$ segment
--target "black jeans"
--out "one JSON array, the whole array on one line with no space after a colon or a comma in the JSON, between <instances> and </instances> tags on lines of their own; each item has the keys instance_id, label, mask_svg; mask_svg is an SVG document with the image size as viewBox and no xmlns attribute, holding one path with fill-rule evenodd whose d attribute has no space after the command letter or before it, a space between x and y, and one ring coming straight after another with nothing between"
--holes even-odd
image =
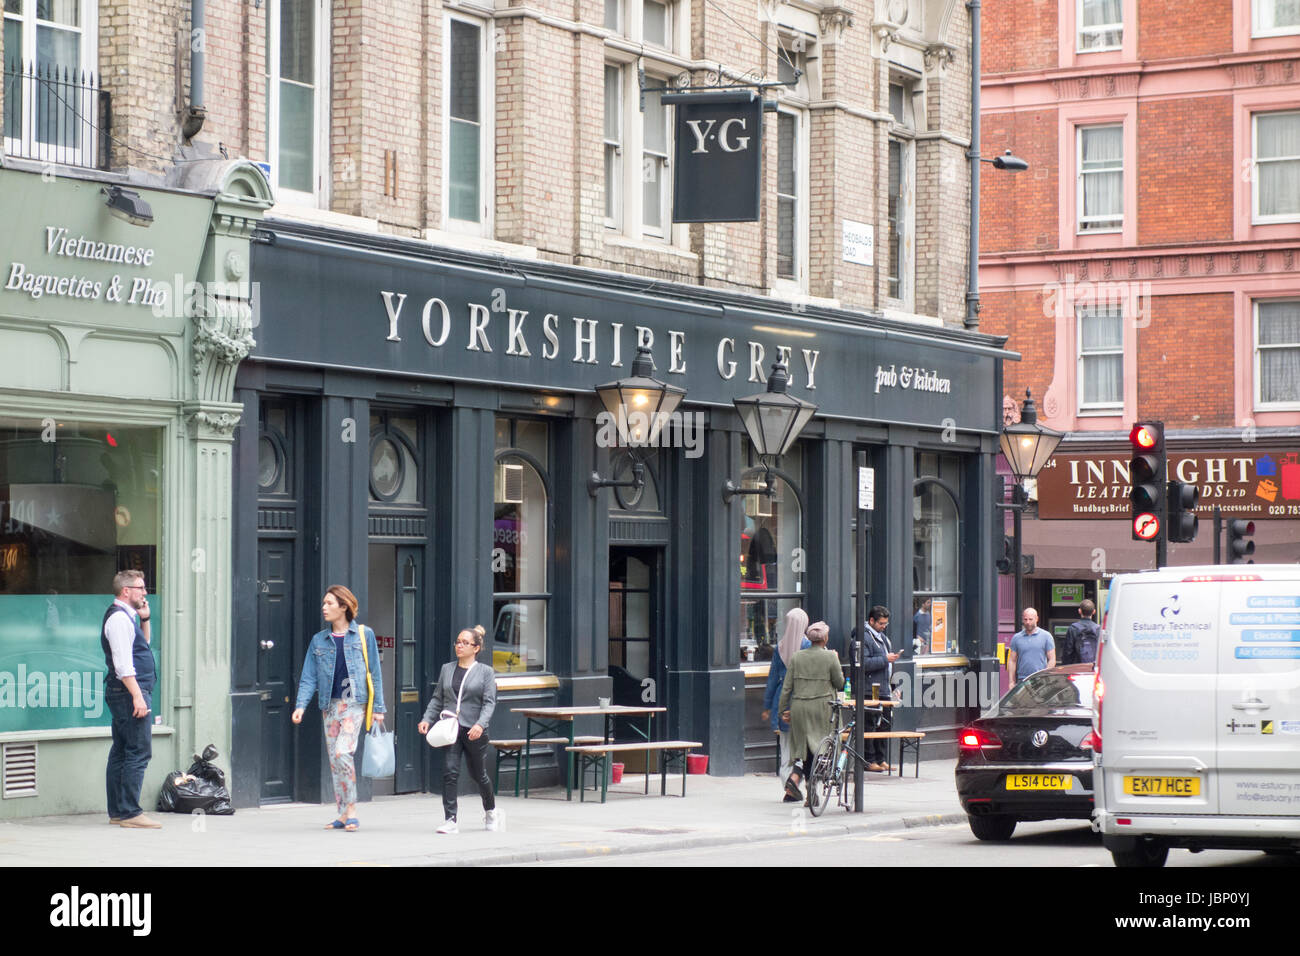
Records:
<instances>
[{"instance_id":1,"label":"black jeans","mask_svg":"<svg viewBox=\"0 0 1300 956\"><path fill-rule=\"evenodd\" d=\"M457 815L457 792L462 752L469 767L470 774L478 786L485 811L495 810L495 800L486 767L489 738L486 729L477 740L469 740L470 728L460 726L456 741L449 748L444 767L442 794L445 819L455 819Z\"/></svg>"},{"instance_id":2,"label":"black jeans","mask_svg":"<svg viewBox=\"0 0 1300 956\"><path fill-rule=\"evenodd\" d=\"M887 763L889 750L887 739L869 739L864 741L864 755L869 763L875 763L880 764ZM885 707L874 711L868 707L864 714L864 730L886 732L891 729L891 721Z\"/></svg>"}]
</instances>

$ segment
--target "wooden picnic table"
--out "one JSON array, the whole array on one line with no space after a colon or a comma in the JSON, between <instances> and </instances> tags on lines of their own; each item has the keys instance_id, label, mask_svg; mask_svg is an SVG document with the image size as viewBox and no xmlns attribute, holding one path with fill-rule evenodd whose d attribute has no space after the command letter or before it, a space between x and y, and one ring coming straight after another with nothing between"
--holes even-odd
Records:
<instances>
[{"instance_id":1,"label":"wooden picnic table","mask_svg":"<svg viewBox=\"0 0 1300 956\"><path fill-rule=\"evenodd\" d=\"M536 738L546 736L567 736L567 748L566 799L571 801L574 777L575 759L573 748L575 744L575 722L578 717L599 716L604 717L604 742L609 744L613 735L613 722L616 717L646 717L644 740L651 741L651 722L655 714L666 712L667 708L661 706L584 705L580 706L564 706L512 708L512 712L520 714L526 718L526 741L524 753L525 798L528 794L531 742Z\"/></svg>"}]
</instances>

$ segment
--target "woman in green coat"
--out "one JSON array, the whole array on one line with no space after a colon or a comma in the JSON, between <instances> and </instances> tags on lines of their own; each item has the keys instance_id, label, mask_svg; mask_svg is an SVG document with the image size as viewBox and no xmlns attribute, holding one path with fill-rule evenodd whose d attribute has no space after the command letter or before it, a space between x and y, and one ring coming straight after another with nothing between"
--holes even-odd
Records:
<instances>
[{"instance_id":1,"label":"woman in green coat","mask_svg":"<svg viewBox=\"0 0 1300 956\"><path fill-rule=\"evenodd\" d=\"M797 762L785 784L786 792L798 799L803 799L799 786L806 768L811 765L812 756L832 727L832 716L829 704L844 687L845 679L837 654L826 647L829 634L828 624L820 621L809 626L806 635L813 645L793 654L782 689L779 706L782 716L790 725L790 753L792 757L802 755L802 762Z\"/></svg>"}]
</instances>

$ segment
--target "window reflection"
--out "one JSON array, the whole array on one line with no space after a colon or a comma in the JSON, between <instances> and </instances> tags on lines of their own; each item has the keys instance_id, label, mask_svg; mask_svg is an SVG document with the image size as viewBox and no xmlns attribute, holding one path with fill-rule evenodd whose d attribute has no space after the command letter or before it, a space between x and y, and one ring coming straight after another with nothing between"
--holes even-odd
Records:
<instances>
[{"instance_id":1,"label":"window reflection","mask_svg":"<svg viewBox=\"0 0 1300 956\"><path fill-rule=\"evenodd\" d=\"M97 635L111 598L113 576L118 570L133 569L145 574L155 626L153 646L161 668L166 646L164 599L157 576L160 508L162 430L64 421L0 419L0 732L108 725L110 716L101 699L105 661ZM18 693L27 694L16 707ZM156 694L155 711L162 711Z\"/></svg>"},{"instance_id":2,"label":"window reflection","mask_svg":"<svg viewBox=\"0 0 1300 956\"><path fill-rule=\"evenodd\" d=\"M549 499L543 473L539 469L549 458L549 423L539 421L499 418L496 423L496 455L494 465L494 521L491 560L494 597L491 634L494 668L500 672L542 671L546 668L547 624L549 597Z\"/></svg>"},{"instance_id":3,"label":"window reflection","mask_svg":"<svg viewBox=\"0 0 1300 956\"><path fill-rule=\"evenodd\" d=\"M959 647L960 560L962 527L957 501L951 490L960 486L960 458L930 453L918 453L913 502L913 632L915 653L956 653Z\"/></svg>"},{"instance_id":4,"label":"window reflection","mask_svg":"<svg viewBox=\"0 0 1300 956\"><path fill-rule=\"evenodd\" d=\"M785 614L791 609L802 605L802 588L806 560L802 546L801 512L796 488L783 478L773 475L773 494L743 494L744 512L739 548L741 600L740 609L741 630L737 650L741 661L768 660L781 635ZM797 444L781 461L781 470L796 480L802 473L801 447ZM762 471L747 470L741 481L742 487L757 488L763 479ZM746 456L751 466L758 464L751 445Z\"/></svg>"}]
</instances>

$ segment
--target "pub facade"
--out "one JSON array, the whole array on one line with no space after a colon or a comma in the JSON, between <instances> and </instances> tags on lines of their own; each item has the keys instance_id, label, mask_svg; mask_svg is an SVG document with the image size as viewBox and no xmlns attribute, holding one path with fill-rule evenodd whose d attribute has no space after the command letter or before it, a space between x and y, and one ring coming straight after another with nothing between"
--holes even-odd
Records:
<instances>
[{"instance_id":1,"label":"pub facade","mask_svg":"<svg viewBox=\"0 0 1300 956\"><path fill-rule=\"evenodd\" d=\"M898 681L996 672L995 492L1003 351L997 337L603 271L440 248L421 242L268 218L253 240L252 268L258 294L254 350L239 366L234 395L245 411L234 437L234 565L231 701L235 803L331 799L318 721L288 722L307 641L321 627L318 603L325 586L344 583L361 599L360 620L377 631L398 758L395 778L374 783L375 793L438 789L443 752L429 749L415 730L458 630L482 623L500 694L491 736L523 736L517 707L597 702L664 705L655 735L701 740L716 775L774 769L775 739L759 715L768 662L792 606L830 623L833 647L844 653L854 614L858 451L874 470L875 501L868 530L868 600L891 607ZM648 348L656 376L686 394L653 448L620 448L593 389L628 375L639 348ZM752 493L763 471L731 400L763 391L777 361L788 367L790 393L819 407L791 450L776 463L771 495ZM927 707L900 708L897 726L928 728L927 752L942 753L969 711L936 696ZM635 458L646 476L641 488L599 486L631 475Z\"/></svg>"}]
</instances>

